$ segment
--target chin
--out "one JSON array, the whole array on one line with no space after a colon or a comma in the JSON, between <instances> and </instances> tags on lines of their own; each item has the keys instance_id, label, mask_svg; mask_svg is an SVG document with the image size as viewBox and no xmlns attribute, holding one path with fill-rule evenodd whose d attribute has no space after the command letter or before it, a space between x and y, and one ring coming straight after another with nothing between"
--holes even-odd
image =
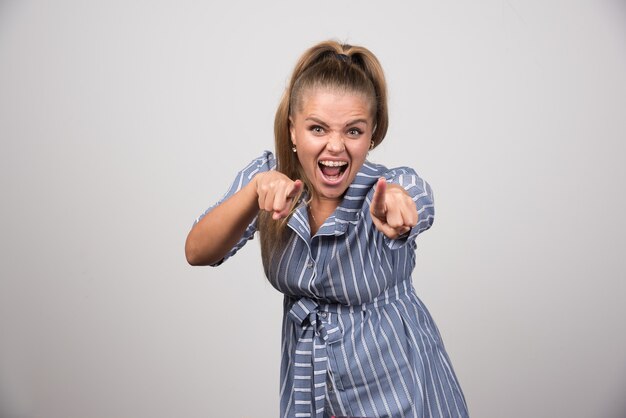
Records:
<instances>
[{"instance_id":1,"label":"chin","mask_svg":"<svg viewBox=\"0 0 626 418\"><path fill-rule=\"evenodd\" d=\"M351 183L350 179L346 178L339 182L333 184L329 184L325 179L321 181L318 180L314 186L319 197L323 197L329 199L341 199L347 190Z\"/></svg>"}]
</instances>

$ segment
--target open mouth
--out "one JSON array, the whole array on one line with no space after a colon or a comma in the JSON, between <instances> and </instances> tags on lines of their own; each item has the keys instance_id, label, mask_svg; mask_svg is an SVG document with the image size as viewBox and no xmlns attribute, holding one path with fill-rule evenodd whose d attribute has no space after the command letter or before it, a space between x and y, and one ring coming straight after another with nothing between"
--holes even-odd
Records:
<instances>
[{"instance_id":1,"label":"open mouth","mask_svg":"<svg viewBox=\"0 0 626 418\"><path fill-rule=\"evenodd\" d=\"M341 179L341 178L348 167L348 161L337 161L323 160L318 162L318 165L322 174L324 178L331 182L335 182Z\"/></svg>"}]
</instances>

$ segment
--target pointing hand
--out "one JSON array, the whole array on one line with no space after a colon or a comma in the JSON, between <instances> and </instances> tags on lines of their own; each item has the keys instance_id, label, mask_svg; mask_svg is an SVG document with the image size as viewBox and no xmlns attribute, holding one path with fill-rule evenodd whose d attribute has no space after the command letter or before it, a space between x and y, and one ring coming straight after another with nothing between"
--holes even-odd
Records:
<instances>
[{"instance_id":1,"label":"pointing hand","mask_svg":"<svg viewBox=\"0 0 626 418\"><path fill-rule=\"evenodd\" d=\"M370 208L370 212L375 227L386 236L391 239L395 239L408 232L411 228L417 224L418 218L417 209L415 203L410 196L400 185L394 184L387 184L385 178L380 177L375 186L375 190Z\"/></svg>"},{"instance_id":2,"label":"pointing hand","mask_svg":"<svg viewBox=\"0 0 626 418\"><path fill-rule=\"evenodd\" d=\"M294 198L303 190L303 184L301 180L297 180L293 181L283 174L276 171L269 171L255 175L256 186L259 208L272 213L272 219L276 220L287 217L290 211Z\"/></svg>"}]
</instances>

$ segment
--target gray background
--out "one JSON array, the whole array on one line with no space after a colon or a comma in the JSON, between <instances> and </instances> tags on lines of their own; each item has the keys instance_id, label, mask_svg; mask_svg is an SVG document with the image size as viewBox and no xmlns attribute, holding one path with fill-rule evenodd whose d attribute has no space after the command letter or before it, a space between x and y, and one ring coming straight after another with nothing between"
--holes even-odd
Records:
<instances>
[{"instance_id":1,"label":"gray background","mask_svg":"<svg viewBox=\"0 0 626 418\"><path fill-rule=\"evenodd\" d=\"M238 169L272 145L273 113L296 58L313 43L330 38L368 46L382 61L390 87L391 127L386 140L370 157L378 163L413 166L434 188L438 212L433 229L419 238L414 284L438 323L474 417L625 417L626 380L626 265L624 181L626 177L626 7L619 1L425 1L394 3L319 0L314 2L100 1L51 1L0 1L0 255L0 414L1 418L277 417L281 297L263 278L257 241L219 269L186 266L182 244L193 219L222 194Z\"/></svg>"}]
</instances>

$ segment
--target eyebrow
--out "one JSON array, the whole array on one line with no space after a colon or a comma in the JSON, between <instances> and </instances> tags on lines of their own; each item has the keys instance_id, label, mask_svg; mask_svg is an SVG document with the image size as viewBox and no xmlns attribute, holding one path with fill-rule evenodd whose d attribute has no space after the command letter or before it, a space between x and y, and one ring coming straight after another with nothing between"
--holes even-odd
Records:
<instances>
[{"instance_id":1,"label":"eyebrow","mask_svg":"<svg viewBox=\"0 0 626 418\"><path fill-rule=\"evenodd\" d=\"M305 121L312 121L317 123L323 126L324 127L328 128L328 124L327 124L323 121L313 116L305 118ZM369 122L365 119L362 118L349 121L345 126L349 126L361 123L367 124Z\"/></svg>"}]
</instances>

